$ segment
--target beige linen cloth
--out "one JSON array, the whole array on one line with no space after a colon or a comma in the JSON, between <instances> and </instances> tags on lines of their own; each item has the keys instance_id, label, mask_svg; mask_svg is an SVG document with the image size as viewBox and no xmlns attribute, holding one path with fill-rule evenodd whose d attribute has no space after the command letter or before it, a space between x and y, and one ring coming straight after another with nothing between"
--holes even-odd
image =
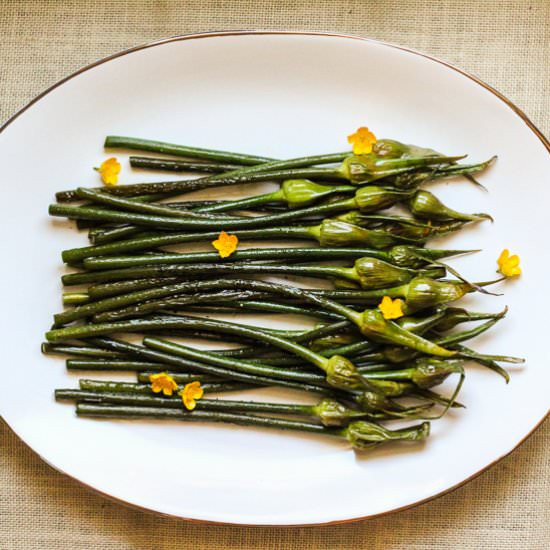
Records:
<instances>
[{"instance_id":1,"label":"beige linen cloth","mask_svg":"<svg viewBox=\"0 0 550 550\"><path fill-rule=\"evenodd\" d=\"M492 85L520 107L547 136L550 132L550 0L367 1L275 0L244 1L190 0L181 2L128 0L113 2L94 0L44 0L22 1L0 0L0 121L4 121L38 93L80 67L99 58L137 44L172 35L212 30L241 29L315 30L357 34L414 48L458 65ZM0 550L68 549L72 550L177 549L367 549L371 550L494 549L550 549L549 421L515 452L475 480L452 493L417 508L380 518L341 526L305 528L255 528L200 525L139 512L105 500L48 467L26 447L0 421ZM4 384L8 364L4 364Z\"/></svg>"}]
</instances>

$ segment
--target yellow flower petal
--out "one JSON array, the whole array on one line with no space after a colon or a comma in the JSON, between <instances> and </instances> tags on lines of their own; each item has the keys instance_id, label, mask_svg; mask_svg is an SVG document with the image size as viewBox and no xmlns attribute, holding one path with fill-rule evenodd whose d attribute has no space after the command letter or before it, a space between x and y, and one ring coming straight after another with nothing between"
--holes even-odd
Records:
<instances>
[{"instance_id":1,"label":"yellow flower petal","mask_svg":"<svg viewBox=\"0 0 550 550\"><path fill-rule=\"evenodd\" d=\"M357 155L366 154L370 153L372 150L372 146L377 142L375 135L366 127L359 127L356 132L348 136L348 143L352 144L353 153Z\"/></svg>"},{"instance_id":2,"label":"yellow flower petal","mask_svg":"<svg viewBox=\"0 0 550 550\"><path fill-rule=\"evenodd\" d=\"M179 393L182 399L183 404L187 410L193 410L196 406L196 400L199 400L204 395L204 390L201 388L200 381L193 381L193 382L186 384L183 389Z\"/></svg>"},{"instance_id":3,"label":"yellow flower petal","mask_svg":"<svg viewBox=\"0 0 550 550\"><path fill-rule=\"evenodd\" d=\"M520 260L519 256L515 254L511 256L508 249L504 249L499 256L497 260L498 267L498 271L506 277L513 277L521 275L522 271L519 266Z\"/></svg>"},{"instance_id":4,"label":"yellow flower petal","mask_svg":"<svg viewBox=\"0 0 550 550\"><path fill-rule=\"evenodd\" d=\"M112 157L104 161L100 166L98 170L101 176L103 183L107 186L112 186L117 184L118 180L118 175L121 170L121 166L116 158Z\"/></svg>"},{"instance_id":5,"label":"yellow flower petal","mask_svg":"<svg viewBox=\"0 0 550 550\"><path fill-rule=\"evenodd\" d=\"M378 308L382 313L383 317L388 320L392 319L396 319L404 316L402 309L403 300L399 299L392 300L389 296L384 296L382 300L378 306Z\"/></svg>"},{"instance_id":6,"label":"yellow flower petal","mask_svg":"<svg viewBox=\"0 0 550 550\"><path fill-rule=\"evenodd\" d=\"M222 230L217 240L212 241L212 245L218 250L220 257L224 258L228 257L236 250L238 243L238 237L235 235L230 235Z\"/></svg>"},{"instance_id":7,"label":"yellow flower petal","mask_svg":"<svg viewBox=\"0 0 550 550\"><path fill-rule=\"evenodd\" d=\"M518 255L513 255L509 257L507 261L508 266L514 267L519 265L519 262L520 260Z\"/></svg>"},{"instance_id":8,"label":"yellow flower petal","mask_svg":"<svg viewBox=\"0 0 550 550\"><path fill-rule=\"evenodd\" d=\"M178 387L176 383L172 377L166 373L160 373L156 374L149 375L149 380L151 383L151 388L154 393L162 393L167 396L171 396Z\"/></svg>"},{"instance_id":9,"label":"yellow flower petal","mask_svg":"<svg viewBox=\"0 0 550 550\"><path fill-rule=\"evenodd\" d=\"M499 256L498 260L497 258L497 264L498 262L499 266L505 262L506 262L509 256L509 251L508 249L504 249Z\"/></svg>"}]
</instances>

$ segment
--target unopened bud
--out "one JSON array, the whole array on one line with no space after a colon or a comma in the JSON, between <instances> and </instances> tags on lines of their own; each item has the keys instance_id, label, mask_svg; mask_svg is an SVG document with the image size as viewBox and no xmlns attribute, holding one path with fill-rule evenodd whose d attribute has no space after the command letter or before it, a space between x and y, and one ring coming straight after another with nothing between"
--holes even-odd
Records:
<instances>
[{"instance_id":1,"label":"unopened bud","mask_svg":"<svg viewBox=\"0 0 550 550\"><path fill-rule=\"evenodd\" d=\"M445 361L432 358L420 358L415 363L415 367L411 376L411 380L420 388L429 388L433 386L441 384L448 376L454 373L463 373L462 362L457 360Z\"/></svg>"},{"instance_id":2,"label":"unopened bud","mask_svg":"<svg viewBox=\"0 0 550 550\"><path fill-rule=\"evenodd\" d=\"M372 212L387 208L394 205L398 202L406 199L410 196L409 192L386 187L374 186L364 186L357 190L355 197L355 201L358 207L361 212Z\"/></svg>"},{"instance_id":3,"label":"unopened bud","mask_svg":"<svg viewBox=\"0 0 550 550\"><path fill-rule=\"evenodd\" d=\"M418 190L409 201L409 207L413 215L419 218L423 219L441 221L453 220L464 221L476 221L484 219L492 220L491 216L483 213L477 214L467 214L456 211L446 206L434 195L430 191Z\"/></svg>"},{"instance_id":4,"label":"unopened bud","mask_svg":"<svg viewBox=\"0 0 550 550\"><path fill-rule=\"evenodd\" d=\"M295 179L291 180L286 180L281 187L281 191L284 198L288 204L289 208L298 208L306 206L326 196L331 195L339 191L350 191L354 189L349 186L329 186L321 185L306 179Z\"/></svg>"},{"instance_id":5,"label":"unopened bud","mask_svg":"<svg viewBox=\"0 0 550 550\"><path fill-rule=\"evenodd\" d=\"M426 277L416 277L409 282L406 297L407 310L414 311L458 300L466 294L473 290L472 286L466 283L456 281L439 281Z\"/></svg>"},{"instance_id":6,"label":"unopened bud","mask_svg":"<svg viewBox=\"0 0 550 550\"><path fill-rule=\"evenodd\" d=\"M416 441L425 439L429 434L430 423L424 422L419 425L397 430L390 430L380 425L365 421L356 421L351 423L346 429L344 433L354 449L359 450L365 450L386 442L399 440Z\"/></svg>"},{"instance_id":7,"label":"unopened bud","mask_svg":"<svg viewBox=\"0 0 550 550\"><path fill-rule=\"evenodd\" d=\"M333 399L325 398L315 406L315 411L321 422L324 426L329 427L341 426L345 425L353 418L364 417L365 415L363 411L354 410Z\"/></svg>"},{"instance_id":8,"label":"unopened bud","mask_svg":"<svg viewBox=\"0 0 550 550\"><path fill-rule=\"evenodd\" d=\"M354 364L343 356L333 355L328 361L326 369L326 378L328 383L334 387L345 390L353 390L364 389L366 384L359 372Z\"/></svg>"},{"instance_id":9,"label":"unopened bud","mask_svg":"<svg viewBox=\"0 0 550 550\"><path fill-rule=\"evenodd\" d=\"M366 229L344 221L336 219L325 219L319 227L319 234L318 239L321 246L329 247L332 246L351 246L355 245L362 246L371 246L378 249L386 248L395 243L395 237L384 231Z\"/></svg>"}]
</instances>

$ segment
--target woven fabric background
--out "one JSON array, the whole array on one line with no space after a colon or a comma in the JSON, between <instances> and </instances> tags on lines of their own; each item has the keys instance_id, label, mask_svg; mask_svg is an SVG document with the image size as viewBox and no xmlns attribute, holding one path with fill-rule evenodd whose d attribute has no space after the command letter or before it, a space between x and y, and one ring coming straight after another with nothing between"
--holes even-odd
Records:
<instances>
[{"instance_id":1,"label":"woven fabric background","mask_svg":"<svg viewBox=\"0 0 550 550\"><path fill-rule=\"evenodd\" d=\"M23 1L1 0L0 5L0 121L4 121L42 90L84 65L106 55L140 43L177 34L211 30L252 29L325 30L366 36L415 48L458 65L492 85L518 105L547 136L550 132L550 2L546 0L446 0L374 0L278 0L189 0L181 2L133 0L109 1L45 0ZM79 549L123 550L128 549L328 549L411 550L454 549L550 549L550 421L546 423L514 453L475 480L452 493L417 508L378 519L340 526L313 528L259 528L208 526L157 517L109 502L51 469L29 450L0 421L0 550Z\"/></svg>"}]
</instances>

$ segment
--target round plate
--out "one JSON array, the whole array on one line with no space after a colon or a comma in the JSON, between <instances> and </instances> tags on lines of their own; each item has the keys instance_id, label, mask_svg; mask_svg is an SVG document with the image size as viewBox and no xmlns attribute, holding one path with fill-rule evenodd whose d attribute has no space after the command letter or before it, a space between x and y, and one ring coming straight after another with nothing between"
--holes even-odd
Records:
<instances>
[{"instance_id":1,"label":"round plate","mask_svg":"<svg viewBox=\"0 0 550 550\"><path fill-rule=\"evenodd\" d=\"M4 190L0 210L3 222L2 317L3 382L0 387L0 413L19 437L54 467L102 493L132 505L183 518L240 524L319 524L374 516L422 502L461 484L513 450L548 413L547 314L543 305L548 274L546 235L540 230L550 201L548 144L523 114L487 86L443 62L398 47L353 37L300 33L232 32L178 37L123 52L76 73L43 94L4 126L0 139ZM496 257L505 246L521 255L524 276L498 286L504 296L473 296L464 301L471 308L495 311L509 305L508 317L474 345L480 351L526 356L525 366L514 367L510 384L486 369L470 365L460 400L468 406L433 423L431 436L425 444L388 446L360 456L342 444L317 437L254 429L166 422L101 421L75 418L72 406L54 403L53 388L76 386L77 377L66 373L61 359L41 356L40 343L60 305L61 249L84 244L85 236L48 217L47 207L57 189L98 185L95 167L107 156L101 145L106 134L127 135L284 158L347 149L346 135L366 124L380 137L389 137L454 154L468 153L473 162L498 154L498 163L481 177L488 193L463 180L436 184L436 194L459 210L490 212L496 219L452 237L452 248L482 248L482 252L454 262L471 279L486 280L495 277ZM130 171L123 153L123 183L163 177ZM272 391L270 399L290 397ZM282 319L283 324L298 324L298 319Z\"/></svg>"}]
</instances>

